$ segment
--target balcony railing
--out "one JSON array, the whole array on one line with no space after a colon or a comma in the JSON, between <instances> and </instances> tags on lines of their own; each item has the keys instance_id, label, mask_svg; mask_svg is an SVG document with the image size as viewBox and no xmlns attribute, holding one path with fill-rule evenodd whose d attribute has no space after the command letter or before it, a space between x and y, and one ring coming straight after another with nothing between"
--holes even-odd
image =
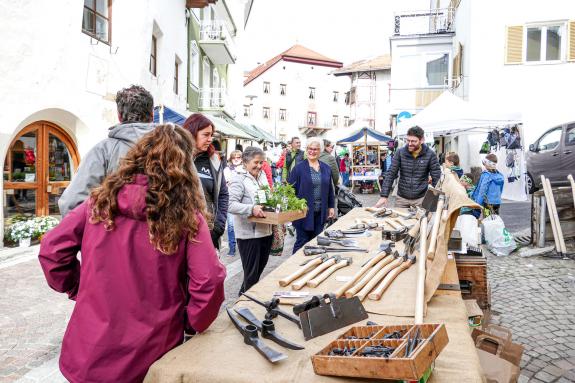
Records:
<instances>
[{"instance_id":1,"label":"balcony railing","mask_svg":"<svg viewBox=\"0 0 575 383\"><path fill-rule=\"evenodd\" d=\"M455 31L455 8L442 8L422 11L409 11L396 13L394 17L394 36L422 35L447 33Z\"/></svg>"},{"instance_id":2,"label":"balcony railing","mask_svg":"<svg viewBox=\"0 0 575 383\"><path fill-rule=\"evenodd\" d=\"M229 31L225 22L221 20L203 20L200 25L200 44L212 61L216 64L231 64L235 63L235 54L236 50L234 41Z\"/></svg>"},{"instance_id":3,"label":"balcony railing","mask_svg":"<svg viewBox=\"0 0 575 383\"><path fill-rule=\"evenodd\" d=\"M200 88L200 100L199 107L203 110L222 110L227 106L228 96L226 90L223 88Z\"/></svg>"}]
</instances>

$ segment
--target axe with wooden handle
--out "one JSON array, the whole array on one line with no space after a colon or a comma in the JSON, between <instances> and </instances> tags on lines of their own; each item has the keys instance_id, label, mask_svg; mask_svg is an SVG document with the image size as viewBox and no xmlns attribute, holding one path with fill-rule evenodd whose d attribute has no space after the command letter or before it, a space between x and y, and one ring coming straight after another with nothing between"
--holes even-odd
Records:
<instances>
[{"instance_id":1,"label":"axe with wooden handle","mask_svg":"<svg viewBox=\"0 0 575 383\"><path fill-rule=\"evenodd\" d=\"M335 264L331 266L326 270L319 275L307 282L307 286L313 288L317 287L320 284L332 274L339 269L347 266L351 265L353 261L349 256L345 258L341 258L341 260Z\"/></svg>"},{"instance_id":2,"label":"axe with wooden handle","mask_svg":"<svg viewBox=\"0 0 575 383\"><path fill-rule=\"evenodd\" d=\"M415 263L416 259L416 256L410 256L408 260L404 262L399 266L390 272L381 282L367 297L371 300L380 300L383 294L391 284L398 275Z\"/></svg>"},{"instance_id":3,"label":"axe with wooden handle","mask_svg":"<svg viewBox=\"0 0 575 383\"><path fill-rule=\"evenodd\" d=\"M340 258L339 256L334 256L329 259L325 261L314 269L309 272L292 284L292 290L299 290L305 286L307 282L315 277L328 268L336 263Z\"/></svg>"},{"instance_id":4,"label":"axe with wooden handle","mask_svg":"<svg viewBox=\"0 0 575 383\"><path fill-rule=\"evenodd\" d=\"M315 258L303 263L300 268L288 276L279 280L278 282L280 286L284 287L288 285L293 281L316 267L323 262L329 257L325 255Z\"/></svg>"},{"instance_id":5,"label":"axe with wooden handle","mask_svg":"<svg viewBox=\"0 0 575 383\"><path fill-rule=\"evenodd\" d=\"M407 256L405 256L398 258L378 271L359 292L355 294L362 302L372 289L390 272L398 267L407 260Z\"/></svg>"},{"instance_id":6,"label":"axe with wooden handle","mask_svg":"<svg viewBox=\"0 0 575 383\"><path fill-rule=\"evenodd\" d=\"M350 288L363 276L376 264L390 254L391 254L391 243L387 242L386 247L382 249L381 244L380 247L381 251L363 265L359 271L347 282L338 289L335 293L336 298L338 298L345 294L346 291Z\"/></svg>"},{"instance_id":7,"label":"axe with wooden handle","mask_svg":"<svg viewBox=\"0 0 575 383\"><path fill-rule=\"evenodd\" d=\"M348 298L352 298L354 296L383 268L392 263L396 266L400 264L401 260L396 250L393 256L389 256L383 259L379 262L355 285L345 292L345 296Z\"/></svg>"}]
</instances>

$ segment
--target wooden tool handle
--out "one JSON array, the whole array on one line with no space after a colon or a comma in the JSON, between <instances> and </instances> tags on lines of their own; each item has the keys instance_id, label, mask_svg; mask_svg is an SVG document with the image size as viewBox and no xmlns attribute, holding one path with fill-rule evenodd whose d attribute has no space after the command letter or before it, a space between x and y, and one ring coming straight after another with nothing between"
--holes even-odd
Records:
<instances>
[{"instance_id":1,"label":"wooden tool handle","mask_svg":"<svg viewBox=\"0 0 575 383\"><path fill-rule=\"evenodd\" d=\"M339 269L344 267L348 265L348 262L344 261L341 261L331 266L326 270L322 273L313 279L307 282L307 286L313 288L317 287L320 284L326 279L333 273Z\"/></svg>"},{"instance_id":2,"label":"wooden tool handle","mask_svg":"<svg viewBox=\"0 0 575 383\"><path fill-rule=\"evenodd\" d=\"M398 267L403 262L403 258L398 258L391 263L387 265L377 272L359 292L355 294L362 302L368 294L387 274L391 271Z\"/></svg>"},{"instance_id":3,"label":"wooden tool handle","mask_svg":"<svg viewBox=\"0 0 575 383\"><path fill-rule=\"evenodd\" d=\"M367 297L371 300L380 300L382 295L391 284L396 277L402 272L407 269L411 266L411 261L405 261L401 265L390 272L383 280Z\"/></svg>"},{"instance_id":4,"label":"wooden tool handle","mask_svg":"<svg viewBox=\"0 0 575 383\"><path fill-rule=\"evenodd\" d=\"M426 235L420 235L420 241L419 258L417 261L417 278L416 291L415 314L415 324L422 324L423 320L425 301L425 288L426 266L426 257L425 255L428 248L427 245L427 239ZM427 216L423 216L421 220L420 229L422 233L427 233Z\"/></svg>"},{"instance_id":5,"label":"wooden tool handle","mask_svg":"<svg viewBox=\"0 0 575 383\"><path fill-rule=\"evenodd\" d=\"M338 289L335 293L336 298L340 297L351 287L374 265L387 256L387 253L381 252L372 259L361 268L352 278L352 279L347 282Z\"/></svg>"},{"instance_id":6,"label":"wooden tool handle","mask_svg":"<svg viewBox=\"0 0 575 383\"><path fill-rule=\"evenodd\" d=\"M429 241L429 247L427 252L427 256L431 258L435 252L438 234L441 221L441 218L445 202L442 197L438 202L433 222L433 225L431 233L431 237Z\"/></svg>"},{"instance_id":7,"label":"wooden tool handle","mask_svg":"<svg viewBox=\"0 0 575 383\"><path fill-rule=\"evenodd\" d=\"M312 279L323 271L331 266L336 262L334 258L332 258L324 262L312 270L297 281L292 284L292 290L299 290L305 286L308 281Z\"/></svg>"},{"instance_id":8,"label":"wooden tool handle","mask_svg":"<svg viewBox=\"0 0 575 383\"><path fill-rule=\"evenodd\" d=\"M575 204L575 180L572 174L569 174L568 177L567 177L570 182L572 190L574 206Z\"/></svg>"},{"instance_id":9,"label":"wooden tool handle","mask_svg":"<svg viewBox=\"0 0 575 383\"><path fill-rule=\"evenodd\" d=\"M279 280L278 282L281 287L284 287L290 284L290 283L318 265L322 263L322 258L318 258L311 261L297 270L295 272L288 276Z\"/></svg>"},{"instance_id":10,"label":"wooden tool handle","mask_svg":"<svg viewBox=\"0 0 575 383\"><path fill-rule=\"evenodd\" d=\"M409 236L413 238L416 238L420 230L421 224L421 220L418 220L413 227L409 230L408 235Z\"/></svg>"},{"instance_id":11,"label":"wooden tool handle","mask_svg":"<svg viewBox=\"0 0 575 383\"><path fill-rule=\"evenodd\" d=\"M391 227L391 228L395 230L399 230L401 227L396 222L391 220L392 219L387 219L384 224L386 224Z\"/></svg>"},{"instance_id":12,"label":"wooden tool handle","mask_svg":"<svg viewBox=\"0 0 575 383\"><path fill-rule=\"evenodd\" d=\"M385 258L379 262L355 285L345 292L345 297L350 298L357 294L381 269L390 263L394 261L393 257L390 256Z\"/></svg>"}]
</instances>

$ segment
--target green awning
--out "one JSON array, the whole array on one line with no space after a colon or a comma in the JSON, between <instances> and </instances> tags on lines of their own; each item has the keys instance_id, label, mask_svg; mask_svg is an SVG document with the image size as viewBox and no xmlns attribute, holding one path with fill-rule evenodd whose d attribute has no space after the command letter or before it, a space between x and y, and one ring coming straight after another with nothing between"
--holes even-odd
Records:
<instances>
[{"instance_id":1,"label":"green awning","mask_svg":"<svg viewBox=\"0 0 575 383\"><path fill-rule=\"evenodd\" d=\"M207 115L208 119L210 119L214 124L216 132L227 138L240 138L244 139L257 140L257 138L249 134L233 125L227 121L221 118L211 115Z\"/></svg>"}]
</instances>

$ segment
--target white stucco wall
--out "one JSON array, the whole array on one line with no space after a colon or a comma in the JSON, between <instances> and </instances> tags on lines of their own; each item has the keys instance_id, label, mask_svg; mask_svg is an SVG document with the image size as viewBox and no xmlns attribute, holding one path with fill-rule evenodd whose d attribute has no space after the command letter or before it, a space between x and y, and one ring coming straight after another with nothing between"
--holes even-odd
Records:
<instances>
[{"instance_id":1,"label":"white stucco wall","mask_svg":"<svg viewBox=\"0 0 575 383\"><path fill-rule=\"evenodd\" d=\"M86 153L95 142L106 136L107 128L117 122L116 110L113 98L117 90L132 84L140 84L151 91L157 104L162 103L183 109L187 98L185 92L187 57L185 14L185 0L180 0L167 4L158 0L114 2L112 13L112 42L110 46L92 39L81 31L83 3L71 0L64 0L57 2L17 1L3 2L0 6L3 21L0 25L0 33L3 37L3 56L0 63L3 75L0 79L0 100L3 106L0 113L3 123L0 127L0 154L5 155L6 145L25 123L34 122L29 118L49 120L60 124L62 128L68 131L77 144L80 154ZM149 71L149 59L152 31L154 20L164 35L158 41L158 76L154 78ZM174 65L176 54L182 62L180 69L180 96L173 93Z\"/></svg>"},{"instance_id":2,"label":"white stucco wall","mask_svg":"<svg viewBox=\"0 0 575 383\"><path fill-rule=\"evenodd\" d=\"M83 1L61 0L56 2L25 0L7 0L0 2L0 35L2 39L2 55L0 59L0 121L0 155L3 163L9 144L22 128L36 121L45 120L55 123L68 133L82 156L96 143L107 136L107 129L118 122L114 98L117 91L132 84L141 84L153 94L156 105L161 103L184 110L186 105L187 51L187 31L185 13L185 1L135 0L113 1L112 13L111 46L98 42L82 32ZM154 22L163 35L158 41L158 75L154 76L148 71L152 33ZM177 55L181 62L179 76L179 96L173 93L174 66ZM3 206L0 206L0 221L3 217ZM0 239L4 226L0 225ZM0 193L4 195L3 186Z\"/></svg>"}]
</instances>

